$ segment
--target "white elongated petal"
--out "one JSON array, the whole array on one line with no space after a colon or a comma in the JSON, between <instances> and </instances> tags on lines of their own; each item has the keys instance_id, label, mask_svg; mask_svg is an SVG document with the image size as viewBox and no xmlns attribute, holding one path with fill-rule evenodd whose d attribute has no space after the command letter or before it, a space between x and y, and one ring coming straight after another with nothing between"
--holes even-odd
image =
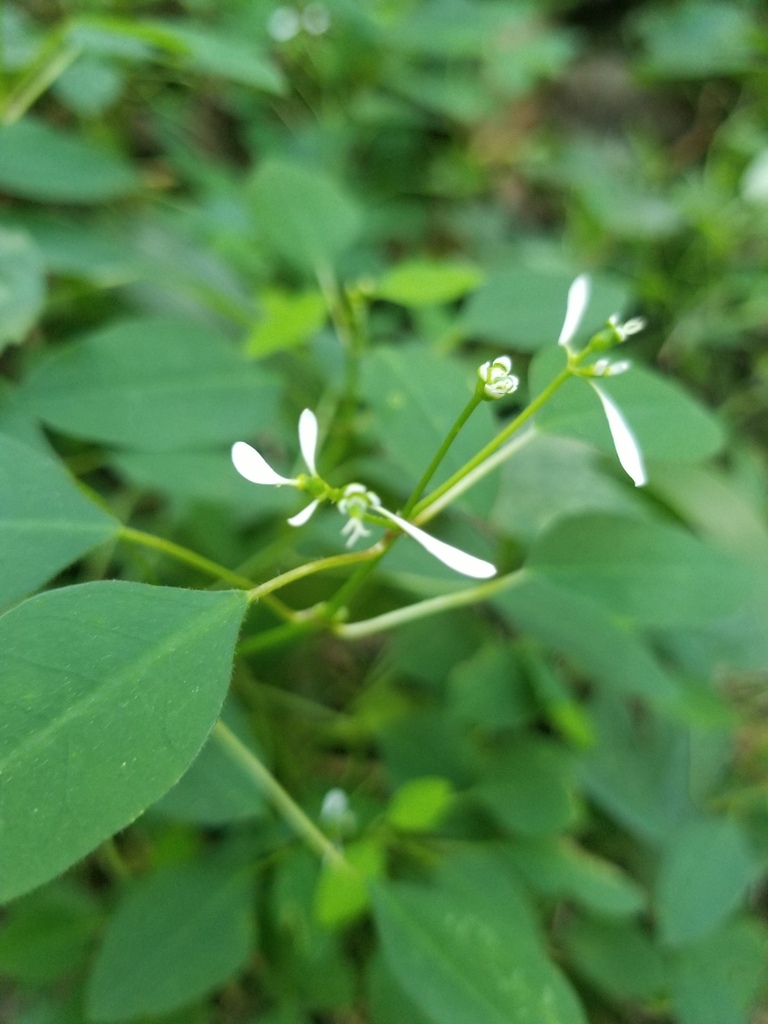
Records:
<instances>
[{"instance_id":1,"label":"white elongated petal","mask_svg":"<svg viewBox=\"0 0 768 1024\"><path fill-rule=\"evenodd\" d=\"M562 327L558 341L558 345L567 347L577 331L589 301L590 284L588 275L582 274L575 279L569 288L565 318Z\"/></svg>"},{"instance_id":2,"label":"white elongated petal","mask_svg":"<svg viewBox=\"0 0 768 1024\"><path fill-rule=\"evenodd\" d=\"M590 381L602 404L608 422L617 456L621 465L637 487L642 486L647 483L647 475L641 450L638 441L620 409L605 391L598 385Z\"/></svg>"},{"instance_id":3,"label":"white elongated petal","mask_svg":"<svg viewBox=\"0 0 768 1024\"><path fill-rule=\"evenodd\" d=\"M231 452L232 461L236 469L243 477L251 482L263 485L296 485L294 480L283 477L274 471L256 449L244 442L236 442L233 446Z\"/></svg>"},{"instance_id":4,"label":"white elongated petal","mask_svg":"<svg viewBox=\"0 0 768 1024\"><path fill-rule=\"evenodd\" d=\"M374 506L374 511L396 523L401 529L415 540L431 554L446 565L458 572L474 578L485 579L496 575L497 570L492 564L469 554L439 540L381 506Z\"/></svg>"},{"instance_id":5,"label":"white elongated petal","mask_svg":"<svg viewBox=\"0 0 768 1024\"><path fill-rule=\"evenodd\" d=\"M287 520L288 524L294 527L299 527L303 525L309 520L320 503L320 499L317 499L313 501L298 513Z\"/></svg>"},{"instance_id":6,"label":"white elongated petal","mask_svg":"<svg viewBox=\"0 0 768 1024\"><path fill-rule=\"evenodd\" d=\"M317 476L316 465L315 461L318 437L318 423L316 417L310 409L304 409L300 416L298 427L299 442L302 455L307 466L313 476Z\"/></svg>"}]
</instances>

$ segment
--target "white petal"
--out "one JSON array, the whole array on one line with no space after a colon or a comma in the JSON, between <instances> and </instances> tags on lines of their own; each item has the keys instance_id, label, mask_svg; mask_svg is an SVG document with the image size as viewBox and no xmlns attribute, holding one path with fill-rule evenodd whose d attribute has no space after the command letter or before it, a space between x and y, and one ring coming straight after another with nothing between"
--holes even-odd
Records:
<instances>
[{"instance_id":1,"label":"white petal","mask_svg":"<svg viewBox=\"0 0 768 1024\"><path fill-rule=\"evenodd\" d=\"M298 513L287 520L288 524L294 527L299 527L305 524L310 518L320 503L320 499L316 499Z\"/></svg>"},{"instance_id":2,"label":"white petal","mask_svg":"<svg viewBox=\"0 0 768 1024\"><path fill-rule=\"evenodd\" d=\"M257 450L245 442L236 442L233 446L231 452L232 461L237 471L245 478L251 482L263 485L295 485L295 481L281 476L272 469Z\"/></svg>"},{"instance_id":3,"label":"white petal","mask_svg":"<svg viewBox=\"0 0 768 1024\"><path fill-rule=\"evenodd\" d=\"M380 506L373 506L375 511L396 523L401 529L415 540L431 554L446 565L458 572L474 578L485 579L496 575L497 570L492 564L462 551L433 537L417 527Z\"/></svg>"},{"instance_id":4,"label":"white petal","mask_svg":"<svg viewBox=\"0 0 768 1024\"><path fill-rule=\"evenodd\" d=\"M601 387L590 381L590 383L598 395L603 406L611 433L615 449L620 463L637 487L642 486L647 483L647 475L641 450L634 434L619 408Z\"/></svg>"},{"instance_id":5,"label":"white petal","mask_svg":"<svg viewBox=\"0 0 768 1024\"><path fill-rule=\"evenodd\" d=\"M577 277L570 286L568 294L566 313L558 341L558 345L567 347L577 331L589 301L590 284L588 275L582 274Z\"/></svg>"},{"instance_id":6,"label":"white petal","mask_svg":"<svg viewBox=\"0 0 768 1024\"><path fill-rule=\"evenodd\" d=\"M318 436L318 423L316 417L310 409L303 409L299 421L298 430L300 447L305 463L313 476L317 476L315 460Z\"/></svg>"}]
</instances>

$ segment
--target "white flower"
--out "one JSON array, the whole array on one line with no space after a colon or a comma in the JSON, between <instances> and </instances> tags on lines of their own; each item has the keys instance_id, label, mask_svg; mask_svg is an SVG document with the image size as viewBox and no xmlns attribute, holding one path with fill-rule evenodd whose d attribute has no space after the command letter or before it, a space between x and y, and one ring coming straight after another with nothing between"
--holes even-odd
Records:
<instances>
[{"instance_id":1,"label":"white flower","mask_svg":"<svg viewBox=\"0 0 768 1024\"><path fill-rule=\"evenodd\" d=\"M483 364L478 370L478 377L484 385L484 391L487 397L494 399L501 398L514 392L519 387L519 378L511 374L512 360L505 355Z\"/></svg>"},{"instance_id":2,"label":"white flower","mask_svg":"<svg viewBox=\"0 0 768 1024\"><path fill-rule=\"evenodd\" d=\"M326 822L336 824L342 821L348 816L350 811L349 802L346 792L340 788L336 787L329 790L324 796L320 810L320 819Z\"/></svg>"},{"instance_id":3,"label":"white flower","mask_svg":"<svg viewBox=\"0 0 768 1024\"><path fill-rule=\"evenodd\" d=\"M599 385L590 380L591 385L600 399L605 413L618 459L623 468L632 479L636 487L642 486L647 483L647 476L642 453L635 435L617 405Z\"/></svg>"},{"instance_id":4,"label":"white flower","mask_svg":"<svg viewBox=\"0 0 768 1024\"><path fill-rule=\"evenodd\" d=\"M302 487L301 478L286 478L275 472L257 450L245 442L237 442L232 446L231 455L235 468L243 477L251 482L262 485ZM318 478L315 460L318 435L318 425L316 417L311 410L305 409L301 414L298 427L299 443L303 458L312 477ZM308 521L320 503L320 499L316 499L288 520L289 524L296 527L303 525Z\"/></svg>"},{"instance_id":5,"label":"white flower","mask_svg":"<svg viewBox=\"0 0 768 1024\"><path fill-rule=\"evenodd\" d=\"M558 341L558 345L567 349L578 329L589 302L590 290L590 283L588 275L582 273L574 280L569 289L565 316Z\"/></svg>"},{"instance_id":6,"label":"white flower","mask_svg":"<svg viewBox=\"0 0 768 1024\"><path fill-rule=\"evenodd\" d=\"M609 318L608 322L614 331L619 341L624 342L627 338L640 332L645 328L646 322L644 318L640 317L635 317L628 320L621 324L618 320L618 316L614 314Z\"/></svg>"},{"instance_id":7,"label":"white flower","mask_svg":"<svg viewBox=\"0 0 768 1024\"><path fill-rule=\"evenodd\" d=\"M439 560L456 571L474 578L489 578L496 574L496 568L490 563L462 551L437 539L383 507L378 496L360 483L353 483L346 486L341 493L325 485L317 473L315 458L318 435L318 425L315 415L306 408L299 419L299 440L301 452L312 479L316 480L321 494L302 510L287 521L291 526L300 526L307 522L321 502L326 499L335 501L340 512L349 518L341 532L347 539L347 547L351 546L361 537L368 536L369 532L364 523L364 516L373 513L391 521ZM307 477L286 478L275 472L256 449L244 442L236 442L232 449L232 460L236 470L249 481L262 485L281 486L286 485L305 490Z\"/></svg>"}]
</instances>

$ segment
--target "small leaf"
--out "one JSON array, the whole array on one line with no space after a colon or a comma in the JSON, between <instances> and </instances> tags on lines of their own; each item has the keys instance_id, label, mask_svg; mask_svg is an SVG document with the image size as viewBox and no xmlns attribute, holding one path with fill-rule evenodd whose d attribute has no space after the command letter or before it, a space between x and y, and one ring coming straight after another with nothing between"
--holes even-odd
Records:
<instances>
[{"instance_id":1,"label":"small leaf","mask_svg":"<svg viewBox=\"0 0 768 1024\"><path fill-rule=\"evenodd\" d=\"M747 887L756 876L756 866L739 825L727 819L715 817L691 821L673 834L664 851L658 880L656 904L662 937L669 945L678 946L704 938L716 929L728 914L733 911L744 897Z\"/></svg>"},{"instance_id":2,"label":"small leaf","mask_svg":"<svg viewBox=\"0 0 768 1024\"><path fill-rule=\"evenodd\" d=\"M0 900L9 900L61 872L146 809L178 780L200 749L219 712L229 682L234 645L248 599L244 592L198 592L109 580L51 591L29 600L0 617L0 646L4 652L0 675L4 712L0 725L0 778L2 782L0 830L6 838L0 848Z\"/></svg>"},{"instance_id":3,"label":"small leaf","mask_svg":"<svg viewBox=\"0 0 768 1024\"><path fill-rule=\"evenodd\" d=\"M278 391L272 378L252 364L213 331L178 320L150 318L119 322L55 352L32 372L22 387L24 397L45 422L56 429L80 437L157 452L233 442L269 425L276 415Z\"/></svg>"},{"instance_id":4,"label":"small leaf","mask_svg":"<svg viewBox=\"0 0 768 1024\"><path fill-rule=\"evenodd\" d=\"M0 189L16 196L43 202L81 204L101 203L131 195L139 189L140 182L131 165L78 135L51 126L28 115L17 123L0 127Z\"/></svg>"},{"instance_id":5,"label":"small leaf","mask_svg":"<svg viewBox=\"0 0 768 1024\"><path fill-rule=\"evenodd\" d=\"M24 233L0 229L0 352L8 343L19 343L23 341L41 314L45 299L45 270L42 255L30 237Z\"/></svg>"},{"instance_id":6,"label":"small leaf","mask_svg":"<svg viewBox=\"0 0 768 1024\"><path fill-rule=\"evenodd\" d=\"M387 809L386 816L390 825L399 830L417 832L430 830L439 823L453 799L453 788L448 780L440 777L423 777L406 782L396 790Z\"/></svg>"},{"instance_id":7,"label":"small leaf","mask_svg":"<svg viewBox=\"0 0 768 1024\"><path fill-rule=\"evenodd\" d=\"M0 434L0 559L3 569L0 579L0 605L8 604L33 591L92 548L114 537L120 530L120 523L84 496L61 464L25 444Z\"/></svg>"},{"instance_id":8,"label":"small leaf","mask_svg":"<svg viewBox=\"0 0 768 1024\"><path fill-rule=\"evenodd\" d=\"M300 269L311 271L331 266L355 239L359 231L360 217L357 207L333 179L318 170L285 160L267 159L259 168L252 182L252 197L261 230L270 246L287 261Z\"/></svg>"},{"instance_id":9,"label":"small leaf","mask_svg":"<svg viewBox=\"0 0 768 1024\"><path fill-rule=\"evenodd\" d=\"M454 301L478 287L484 277L480 268L471 264L421 260L414 260L397 265L376 282L375 296L406 307L417 307L449 303Z\"/></svg>"},{"instance_id":10,"label":"small leaf","mask_svg":"<svg viewBox=\"0 0 768 1024\"><path fill-rule=\"evenodd\" d=\"M260 301L263 311L263 317L253 329L246 342L245 351L250 357L261 357L270 353L290 348L308 341L323 325L327 317L326 302L321 292L315 291L292 293L274 289L261 294Z\"/></svg>"},{"instance_id":11,"label":"small leaf","mask_svg":"<svg viewBox=\"0 0 768 1024\"><path fill-rule=\"evenodd\" d=\"M170 1012L216 989L243 967L254 946L251 871L216 862L213 857L156 872L136 882L125 892L110 920L88 984L87 1011L90 1019L99 1022L116 1022Z\"/></svg>"}]
</instances>

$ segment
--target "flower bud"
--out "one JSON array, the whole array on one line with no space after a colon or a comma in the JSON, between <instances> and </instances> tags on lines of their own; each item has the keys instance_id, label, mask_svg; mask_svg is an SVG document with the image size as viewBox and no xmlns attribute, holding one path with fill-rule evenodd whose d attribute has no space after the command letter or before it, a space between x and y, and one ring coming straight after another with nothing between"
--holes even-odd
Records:
<instances>
[{"instance_id":1,"label":"flower bud","mask_svg":"<svg viewBox=\"0 0 768 1024\"><path fill-rule=\"evenodd\" d=\"M492 400L499 399L516 391L519 385L519 379L511 373L512 360L507 356L501 356L490 362L484 363L478 370L478 377L483 386L484 397Z\"/></svg>"}]
</instances>

